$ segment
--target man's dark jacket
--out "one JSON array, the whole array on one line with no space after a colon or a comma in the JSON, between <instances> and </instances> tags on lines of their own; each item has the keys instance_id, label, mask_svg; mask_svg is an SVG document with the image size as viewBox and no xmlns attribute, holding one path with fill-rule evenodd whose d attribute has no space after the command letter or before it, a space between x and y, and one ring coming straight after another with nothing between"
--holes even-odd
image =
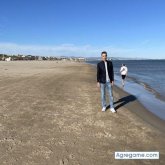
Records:
<instances>
[{"instance_id":1,"label":"man's dark jacket","mask_svg":"<svg viewBox=\"0 0 165 165\"><path fill-rule=\"evenodd\" d=\"M106 83L106 72L105 65L104 61L102 61L98 63L97 66L97 82L104 83ZM113 65L111 61L106 61L107 63L107 67L108 73L110 80L110 82L114 81L114 76Z\"/></svg>"}]
</instances>

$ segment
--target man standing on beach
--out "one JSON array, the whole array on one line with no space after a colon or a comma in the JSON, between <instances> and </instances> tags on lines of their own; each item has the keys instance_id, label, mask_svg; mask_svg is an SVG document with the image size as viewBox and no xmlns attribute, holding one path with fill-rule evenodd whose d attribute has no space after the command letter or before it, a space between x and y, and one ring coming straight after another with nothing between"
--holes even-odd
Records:
<instances>
[{"instance_id":1,"label":"man standing on beach","mask_svg":"<svg viewBox=\"0 0 165 165\"><path fill-rule=\"evenodd\" d=\"M121 75L122 79L122 85L124 88L125 83L125 79L127 75L128 71L128 69L125 64L122 64L122 66L120 70Z\"/></svg>"},{"instance_id":2,"label":"man standing on beach","mask_svg":"<svg viewBox=\"0 0 165 165\"><path fill-rule=\"evenodd\" d=\"M116 112L113 106L113 102L112 87L114 83L114 75L113 66L112 62L107 60L107 52L105 51L104 50L101 54L102 61L97 64L97 85L99 89L100 87L101 91L101 96L102 108L102 112L106 111L106 88L107 90L109 95L110 109L114 114Z\"/></svg>"}]
</instances>

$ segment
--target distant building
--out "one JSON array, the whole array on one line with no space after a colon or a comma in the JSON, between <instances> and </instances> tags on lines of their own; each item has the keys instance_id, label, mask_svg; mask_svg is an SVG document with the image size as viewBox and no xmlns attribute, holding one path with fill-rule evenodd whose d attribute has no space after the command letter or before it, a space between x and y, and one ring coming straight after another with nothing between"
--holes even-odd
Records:
<instances>
[{"instance_id":1,"label":"distant building","mask_svg":"<svg viewBox=\"0 0 165 165\"><path fill-rule=\"evenodd\" d=\"M38 60L42 60L44 59L40 56L39 55Z\"/></svg>"},{"instance_id":2,"label":"distant building","mask_svg":"<svg viewBox=\"0 0 165 165\"><path fill-rule=\"evenodd\" d=\"M11 61L11 57L9 57L4 60L6 61Z\"/></svg>"},{"instance_id":3,"label":"distant building","mask_svg":"<svg viewBox=\"0 0 165 165\"><path fill-rule=\"evenodd\" d=\"M80 58L76 58L76 61L82 62L86 61L86 59L82 57L78 57Z\"/></svg>"}]
</instances>

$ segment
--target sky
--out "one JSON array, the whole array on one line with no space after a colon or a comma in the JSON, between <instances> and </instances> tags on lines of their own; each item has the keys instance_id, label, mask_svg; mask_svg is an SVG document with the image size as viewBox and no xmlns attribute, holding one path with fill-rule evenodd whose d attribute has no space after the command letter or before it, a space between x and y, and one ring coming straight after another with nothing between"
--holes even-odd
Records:
<instances>
[{"instance_id":1,"label":"sky","mask_svg":"<svg viewBox=\"0 0 165 165\"><path fill-rule=\"evenodd\" d=\"M0 27L0 53L13 54L17 54L51 56L72 56L95 57L99 57L102 50L103 51L107 51L109 57L120 57L164 59L165 55L165 0L6 0L1 2Z\"/></svg>"}]
</instances>

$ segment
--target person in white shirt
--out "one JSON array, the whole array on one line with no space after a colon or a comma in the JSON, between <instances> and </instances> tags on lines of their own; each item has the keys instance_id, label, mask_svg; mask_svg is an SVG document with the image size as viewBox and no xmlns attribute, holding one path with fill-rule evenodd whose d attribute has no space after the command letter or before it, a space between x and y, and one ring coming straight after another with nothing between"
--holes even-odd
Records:
<instances>
[{"instance_id":1,"label":"person in white shirt","mask_svg":"<svg viewBox=\"0 0 165 165\"><path fill-rule=\"evenodd\" d=\"M125 79L127 75L128 71L128 69L125 64L122 64L122 66L120 70L121 75L122 79L122 85L124 88L125 83Z\"/></svg>"}]
</instances>

